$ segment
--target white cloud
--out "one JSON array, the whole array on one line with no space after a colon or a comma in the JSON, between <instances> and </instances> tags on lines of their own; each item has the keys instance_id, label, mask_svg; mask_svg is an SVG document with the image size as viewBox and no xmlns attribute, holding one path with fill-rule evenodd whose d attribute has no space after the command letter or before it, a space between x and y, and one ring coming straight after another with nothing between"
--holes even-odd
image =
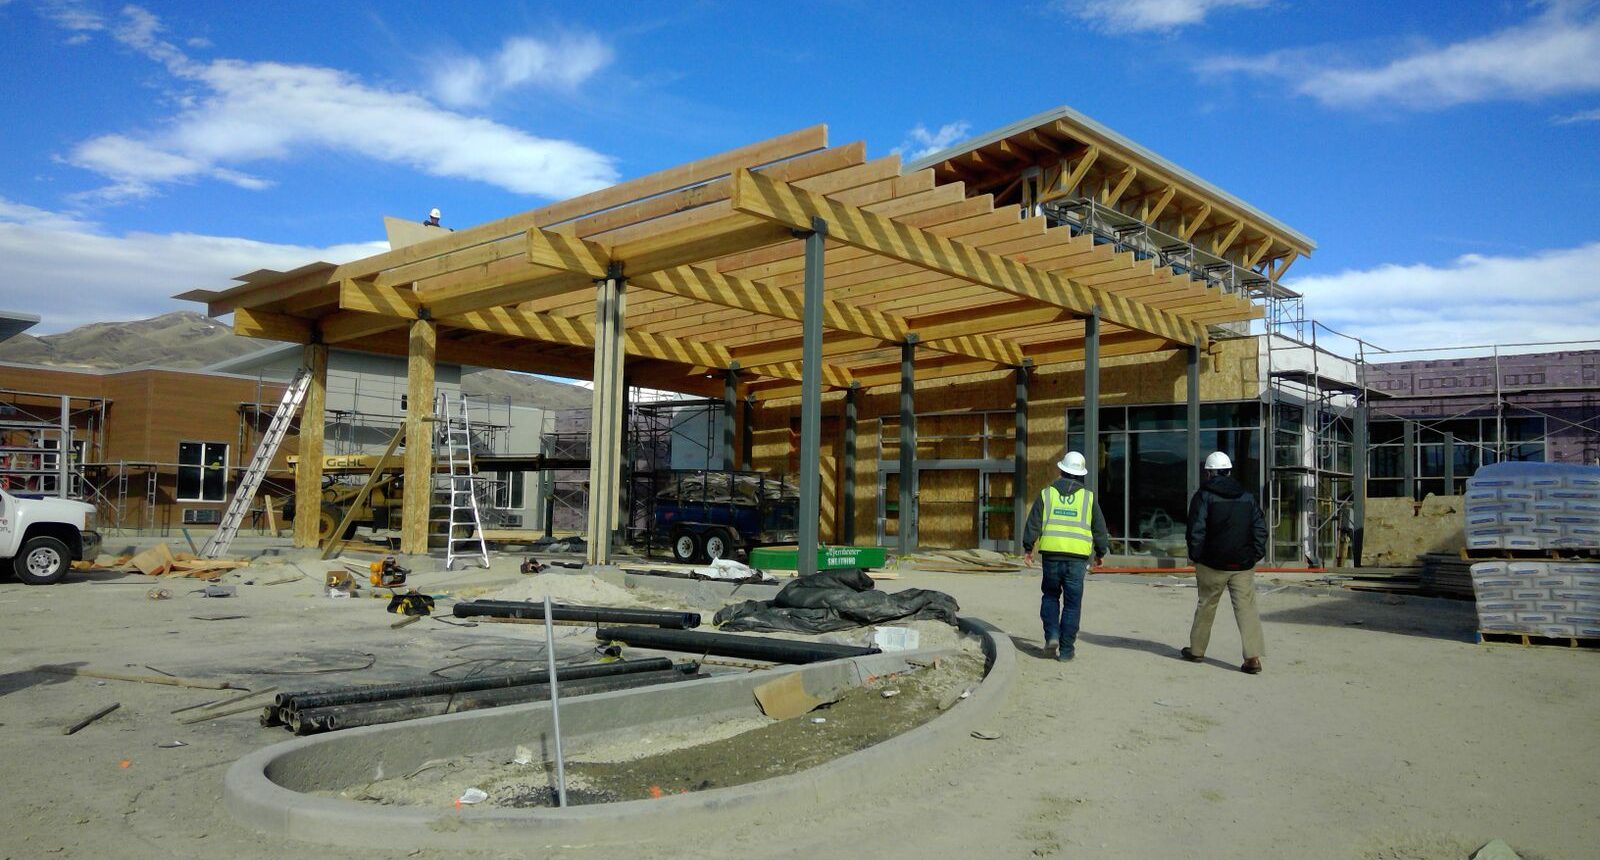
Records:
<instances>
[{"instance_id":1,"label":"white cloud","mask_svg":"<svg viewBox=\"0 0 1600 860\"><path fill-rule=\"evenodd\" d=\"M1297 92L1336 108L1375 105L1429 109L1490 100L1531 99L1600 89L1600 7L1591 0L1544 0L1543 11L1526 22L1479 37L1442 46L1427 48L1387 62L1368 66L1330 64L1327 51L1294 50L1253 57L1223 57L1200 64L1200 70L1218 73L1246 73L1287 79Z\"/></svg>"},{"instance_id":2,"label":"white cloud","mask_svg":"<svg viewBox=\"0 0 1600 860\"><path fill-rule=\"evenodd\" d=\"M963 121L957 121L940 126L936 131L930 132L923 124L919 123L909 130L901 145L892 150L893 154L903 155L909 160L915 160L945 149L966 138L970 129L970 123Z\"/></svg>"},{"instance_id":3,"label":"white cloud","mask_svg":"<svg viewBox=\"0 0 1600 860\"><path fill-rule=\"evenodd\" d=\"M70 31L82 33L105 30L105 22L100 13L81 0L38 0L36 7L39 15L58 27Z\"/></svg>"},{"instance_id":4,"label":"white cloud","mask_svg":"<svg viewBox=\"0 0 1600 860\"><path fill-rule=\"evenodd\" d=\"M385 242L352 243L323 247L277 244L238 238L185 233L163 234L132 232L120 236L105 234L98 225L71 214L52 212L0 198L0 282L4 287L6 309L40 314L42 321L35 334L63 331L84 323L116 319L134 319L179 309L200 310L198 305L170 300L171 295L194 288L222 289L231 285L233 276L260 268L288 270L313 261L343 262L388 250Z\"/></svg>"},{"instance_id":5,"label":"white cloud","mask_svg":"<svg viewBox=\"0 0 1600 860\"><path fill-rule=\"evenodd\" d=\"M109 201L147 195L163 184L209 178L252 189L266 188L271 182L240 170L240 165L288 159L318 149L348 152L377 161L403 165L436 176L481 181L521 193L562 199L613 183L618 176L611 159L573 142L538 137L492 121L442 109L421 95L369 86L348 73L330 68L225 59L199 63L162 37L161 21L143 8L128 6L113 34L120 42L165 65L178 84L194 91L180 100L183 110L152 132L103 134L78 144L65 158L69 162L107 177L113 183L90 196ZM519 65L514 73L533 77L537 72Z\"/></svg>"},{"instance_id":6,"label":"white cloud","mask_svg":"<svg viewBox=\"0 0 1600 860\"><path fill-rule=\"evenodd\" d=\"M1232 8L1258 8L1268 5L1272 0L1060 0L1059 7L1068 13L1105 31L1115 33L1152 32L1168 32L1200 23L1212 12Z\"/></svg>"},{"instance_id":7,"label":"white cloud","mask_svg":"<svg viewBox=\"0 0 1600 860\"><path fill-rule=\"evenodd\" d=\"M439 101L452 107L469 107L487 104L501 94L526 86L541 86L560 89L569 89L577 86L610 63L613 57L611 48L594 36L562 36L552 42L529 37L514 37L506 40L497 54L487 60L472 56L446 56L434 61L431 90Z\"/></svg>"},{"instance_id":8,"label":"white cloud","mask_svg":"<svg viewBox=\"0 0 1600 860\"><path fill-rule=\"evenodd\" d=\"M1596 339L1600 328L1600 241L1572 248L1548 250L1521 257L1466 255L1444 265L1385 265L1372 269L1304 277L1285 284L1305 294L1308 315L1334 328L1391 350L1502 343Z\"/></svg>"},{"instance_id":9,"label":"white cloud","mask_svg":"<svg viewBox=\"0 0 1600 860\"><path fill-rule=\"evenodd\" d=\"M1552 122L1558 125L1574 124L1588 122L1600 122L1600 108L1596 108L1567 115L1554 118Z\"/></svg>"}]
</instances>

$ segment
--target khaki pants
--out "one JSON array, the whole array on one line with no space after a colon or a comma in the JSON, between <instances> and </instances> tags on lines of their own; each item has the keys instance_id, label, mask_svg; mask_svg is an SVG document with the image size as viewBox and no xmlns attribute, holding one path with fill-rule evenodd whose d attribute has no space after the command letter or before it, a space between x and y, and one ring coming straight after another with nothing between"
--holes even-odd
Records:
<instances>
[{"instance_id":1,"label":"khaki pants","mask_svg":"<svg viewBox=\"0 0 1600 860\"><path fill-rule=\"evenodd\" d=\"M1206 653L1217 607L1224 589L1229 592L1241 637L1244 659L1258 658L1264 655L1264 640L1256 605L1256 595L1252 570L1238 571L1217 570L1196 562L1195 573L1197 582L1198 600L1192 627L1190 648L1193 654L1202 656Z\"/></svg>"}]
</instances>

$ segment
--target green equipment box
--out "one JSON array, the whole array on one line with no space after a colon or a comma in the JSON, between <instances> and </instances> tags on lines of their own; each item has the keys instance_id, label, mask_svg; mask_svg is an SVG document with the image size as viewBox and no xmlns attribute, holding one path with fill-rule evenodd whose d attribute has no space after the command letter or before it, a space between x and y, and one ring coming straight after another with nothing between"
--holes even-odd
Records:
<instances>
[{"instance_id":1,"label":"green equipment box","mask_svg":"<svg viewBox=\"0 0 1600 860\"><path fill-rule=\"evenodd\" d=\"M881 547L823 546L818 549L818 570L853 568L871 569L881 567L886 563L886 550ZM767 546L750 551L749 566L760 569L777 570L798 570L798 546Z\"/></svg>"}]
</instances>

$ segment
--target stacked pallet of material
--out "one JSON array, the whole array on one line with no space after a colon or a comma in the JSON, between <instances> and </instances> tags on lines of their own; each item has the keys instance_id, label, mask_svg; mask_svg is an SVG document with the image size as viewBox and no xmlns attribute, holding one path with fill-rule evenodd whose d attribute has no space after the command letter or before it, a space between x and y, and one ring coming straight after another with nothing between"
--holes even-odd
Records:
<instances>
[{"instance_id":1,"label":"stacked pallet of material","mask_svg":"<svg viewBox=\"0 0 1600 860\"><path fill-rule=\"evenodd\" d=\"M1015 573L1023 571L1023 566L1017 558L987 550L972 549L968 550L942 550L926 551L910 558L916 569L937 572L966 573Z\"/></svg>"},{"instance_id":2,"label":"stacked pallet of material","mask_svg":"<svg viewBox=\"0 0 1600 860\"><path fill-rule=\"evenodd\" d=\"M1422 571L1419 584L1421 591L1424 595L1470 600L1475 598L1470 562L1462 559L1457 555L1441 553L1429 553L1422 556Z\"/></svg>"},{"instance_id":3,"label":"stacked pallet of material","mask_svg":"<svg viewBox=\"0 0 1600 860\"><path fill-rule=\"evenodd\" d=\"M1487 633L1517 633L1547 637L1600 638L1600 563L1581 561L1526 561L1516 560L1473 563L1471 572L1476 599L1480 631Z\"/></svg>"},{"instance_id":4,"label":"stacked pallet of material","mask_svg":"<svg viewBox=\"0 0 1600 860\"><path fill-rule=\"evenodd\" d=\"M1498 463L1480 468L1469 481L1464 499L1465 543L1467 550L1600 550L1600 467L1553 463Z\"/></svg>"}]
</instances>

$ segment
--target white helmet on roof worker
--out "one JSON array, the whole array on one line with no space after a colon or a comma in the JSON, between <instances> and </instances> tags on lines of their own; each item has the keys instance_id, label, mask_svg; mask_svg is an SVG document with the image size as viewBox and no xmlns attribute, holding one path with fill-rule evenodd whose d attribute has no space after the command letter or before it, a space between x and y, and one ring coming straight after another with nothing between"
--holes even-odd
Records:
<instances>
[{"instance_id":1,"label":"white helmet on roof worker","mask_svg":"<svg viewBox=\"0 0 1600 860\"><path fill-rule=\"evenodd\" d=\"M1218 471L1231 470L1233 465L1229 457L1224 452L1217 451L1208 455L1204 464L1204 468L1209 471Z\"/></svg>"},{"instance_id":2,"label":"white helmet on roof worker","mask_svg":"<svg viewBox=\"0 0 1600 860\"><path fill-rule=\"evenodd\" d=\"M436 220L441 217L441 213L440 209L436 208L432 208L429 213L429 217Z\"/></svg>"},{"instance_id":3,"label":"white helmet on roof worker","mask_svg":"<svg viewBox=\"0 0 1600 860\"><path fill-rule=\"evenodd\" d=\"M1068 451L1057 465L1060 471L1070 475L1082 477L1088 474L1085 457L1082 453L1075 451Z\"/></svg>"}]
</instances>

